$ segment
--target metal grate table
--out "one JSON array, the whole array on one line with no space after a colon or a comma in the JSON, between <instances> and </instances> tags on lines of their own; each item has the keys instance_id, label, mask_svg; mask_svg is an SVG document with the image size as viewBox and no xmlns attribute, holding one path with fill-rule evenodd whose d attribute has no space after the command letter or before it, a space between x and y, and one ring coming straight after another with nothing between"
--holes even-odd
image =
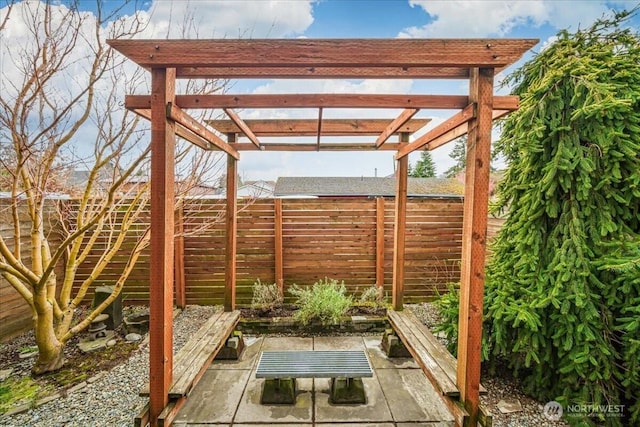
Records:
<instances>
[{"instance_id":1,"label":"metal grate table","mask_svg":"<svg viewBox=\"0 0 640 427\"><path fill-rule=\"evenodd\" d=\"M262 404L294 404L297 391L296 378L331 378L329 402L337 404L361 404L366 403L366 398L363 377L373 377L373 372L365 350L348 351L332 350L330 351L265 351L261 353L256 372L256 378L265 378L261 400Z\"/></svg>"},{"instance_id":2,"label":"metal grate table","mask_svg":"<svg viewBox=\"0 0 640 427\"><path fill-rule=\"evenodd\" d=\"M355 378L372 377L373 373L366 352L362 350L352 351L343 351L334 350L330 351L263 351L260 357L255 377L272 379L279 378Z\"/></svg>"}]
</instances>

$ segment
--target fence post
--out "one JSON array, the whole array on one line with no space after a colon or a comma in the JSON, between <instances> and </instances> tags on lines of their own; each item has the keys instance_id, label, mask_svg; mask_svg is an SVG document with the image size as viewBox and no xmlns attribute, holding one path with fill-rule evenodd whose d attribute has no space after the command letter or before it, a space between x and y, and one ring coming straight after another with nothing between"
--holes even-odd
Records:
<instances>
[{"instance_id":1,"label":"fence post","mask_svg":"<svg viewBox=\"0 0 640 427\"><path fill-rule=\"evenodd\" d=\"M275 252L275 281L282 295L284 294L284 285L283 262L283 252L282 207L282 199L276 198L274 201L274 210Z\"/></svg>"},{"instance_id":2,"label":"fence post","mask_svg":"<svg viewBox=\"0 0 640 427\"><path fill-rule=\"evenodd\" d=\"M381 293L382 294L384 286L384 266L385 244L384 240L385 212L385 201L384 197L377 197L376 200L376 285Z\"/></svg>"},{"instance_id":3,"label":"fence post","mask_svg":"<svg viewBox=\"0 0 640 427\"><path fill-rule=\"evenodd\" d=\"M185 308L186 304L186 282L184 264L184 205L182 203L176 211L175 224L176 233L174 245L174 272L176 305L180 308Z\"/></svg>"}]
</instances>

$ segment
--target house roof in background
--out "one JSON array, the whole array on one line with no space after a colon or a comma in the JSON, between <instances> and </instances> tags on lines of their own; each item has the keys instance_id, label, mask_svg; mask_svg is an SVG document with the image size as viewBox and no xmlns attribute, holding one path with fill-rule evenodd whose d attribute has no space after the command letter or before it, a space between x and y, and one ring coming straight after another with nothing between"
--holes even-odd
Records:
<instances>
[{"instance_id":1,"label":"house roof in background","mask_svg":"<svg viewBox=\"0 0 640 427\"><path fill-rule=\"evenodd\" d=\"M312 196L395 196L396 177L279 177L276 183L275 192L275 197ZM462 197L464 193L464 185L456 179L440 178L408 178L408 196L419 197Z\"/></svg>"}]
</instances>

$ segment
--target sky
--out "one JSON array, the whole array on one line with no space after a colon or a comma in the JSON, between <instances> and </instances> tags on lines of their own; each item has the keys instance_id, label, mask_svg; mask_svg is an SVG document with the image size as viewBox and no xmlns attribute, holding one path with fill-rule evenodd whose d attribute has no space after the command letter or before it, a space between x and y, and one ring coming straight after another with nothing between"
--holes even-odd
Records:
<instances>
[{"instance_id":1,"label":"sky","mask_svg":"<svg viewBox=\"0 0 640 427\"><path fill-rule=\"evenodd\" d=\"M552 40L559 30L584 28L612 9L633 9L639 1L555 0L449 0L255 0L251 1L169 0L141 1L122 10L125 15L139 17L149 24L140 37L149 38L180 38L186 35L192 38L361 38L538 38L541 42L525 56L524 61ZM280 176L384 176L394 173L393 151L379 152L319 152L302 153L280 152L242 152L238 168L244 180L275 180ZM287 80L238 80L229 88L229 93L299 93L326 92L339 93L468 94L468 81L355 80L305 81ZM317 118L317 110L304 110L287 112L270 110L239 110L241 118ZM323 118L360 118L375 117L393 119L400 111L325 110ZM16 15L0 39L0 48L7 49L28 31L29 23L23 22ZM454 163L449 155L452 143L431 152L440 175ZM415 137L446 119L456 111L420 111L416 117L432 119L431 123ZM95 1L81 0L80 11L90 15L95 11ZM515 70L522 61L495 77L498 83L510 72ZM509 87L497 87L496 94L509 94ZM120 2L106 1L106 8L115 8ZM409 160L413 163L419 158L419 153L413 153ZM635 17L631 24L640 28L640 18ZM141 85L140 94L148 89ZM9 73L3 73L2 78L6 79ZM65 5L65 0L55 3Z\"/></svg>"}]
</instances>

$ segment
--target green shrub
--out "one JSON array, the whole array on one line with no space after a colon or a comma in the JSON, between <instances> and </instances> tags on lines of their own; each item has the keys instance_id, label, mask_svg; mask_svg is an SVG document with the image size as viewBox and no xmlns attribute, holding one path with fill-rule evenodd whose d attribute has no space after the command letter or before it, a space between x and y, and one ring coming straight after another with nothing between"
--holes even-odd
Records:
<instances>
[{"instance_id":1,"label":"green shrub","mask_svg":"<svg viewBox=\"0 0 640 427\"><path fill-rule=\"evenodd\" d=\"M382 289L372 284L372 286L365 288L362 292L359 298L359 303L361 304L375 306L381 306L385 305L386 301L385 295L383 294Z\"/></svg>"},{"instance_id":2,"label":"green shrub","mask_svg":"<svg viewBox=\"0 0 640 427\"><path fill-rule=\"evenodd\" d=\"M628 29L624 21L629 15L621 12L611 20L598 21L592 27L571 34L563 30L556 40L508 79L520 99L521 108L506 120L497 147L510 164L498 188L497 207L508 212L507 219L492 247L492 254L487 265L484 310L485 351L492 356L490 361L505 360L509 370L520 379L527 392L541 401L555 400L564 405L624 405L623 417L607 417L605 413L575 414L566 418L573 425L603 424L609 427L640 425L640 312L640 276L638 242L640 238L640 156L640 74L628 72L640 62L640 35ZM457 304L442 305L444 319L454 323L442 329L450 335L457 322Z\"/></svg>"},{"instance_id":3,"label":"green shrub","mask_svg":"<svg viewBox=\"0 0 640 427\"><path fill-rule=\"evenodd\" d=\"M434 332L442 332L445 334L448 345L447 346L448 350L456 357L457 353L458 325L459 311L459 286L454 284L448 284L449 291L448 292L438 296L433 302L438 309L442 320L434 328Z\"/></svg>"},{"instance_id":4,"label":"green shrub","mask_svg":"<svg viewBox=\"0 0 640 427\"><path fill-rule=\"evenodd\" d=\"M253 286L253 294L251 306L254 308L266 310L270 310L282 305L284 300L283 295L278 287L275 283L270 285L261 283L260 279L257 279Z\"/></svg>"},{"instance_id":5,"label":"green shrub","mask_svg":"<svg viewBox=\"0 0 640 427\"><path fill-rule=\"evenodd\" d=\"M451 354L457 357L458 332L459 328L459 300L460 296L459 283L450 283L448 286L448 292L438 296L433 303L439 310L441 320L434 328L434 332L444 332L447 342L447 348ZM486 325L483 325L483 332L481 354L481 360L485 361L489 359L489 347L486 340Z\"/></svg>"},{"instance_id":6,"label":"green shrub","mask_svg":"<svg viewBox=\"0 0 640 427\"><path fill-rule=\"evenodd\" d=\"M294 284L290 289L290 293L297 299L295 303L299 308L294 314L295 319L306 325L313 320L319 320L323 325L334 324L338 323L341 317L345 315L352 303L352 297L345 295L346 291L344 282L338 283L338 280L326 278L315 283L311 288L307 287L302 288Z\"/></svg>"}]
</instances>

